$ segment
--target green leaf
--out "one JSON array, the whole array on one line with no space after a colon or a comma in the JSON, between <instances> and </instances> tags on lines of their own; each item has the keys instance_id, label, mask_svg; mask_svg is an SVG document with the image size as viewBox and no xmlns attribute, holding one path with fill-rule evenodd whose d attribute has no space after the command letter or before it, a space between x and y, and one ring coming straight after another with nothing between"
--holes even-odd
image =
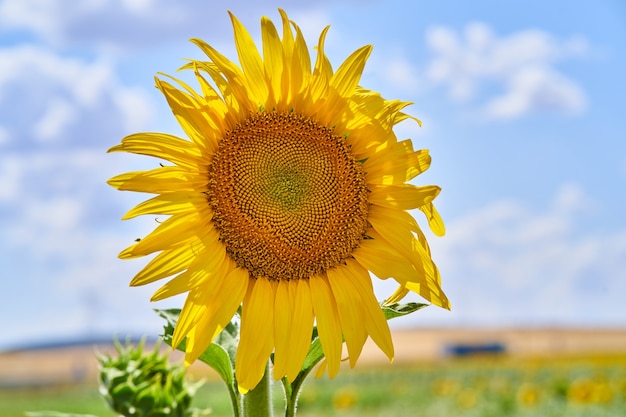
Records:
<instances>
[{"instance_id":1,"label":"green leaf","mask_svg":"<svg viewBox=\"0 0 626 417\"><path fill-rule=\"evenodd\" d=\"M238 345L239 337L239 325L234 321L230 321L224 329L216 338L214 342L223 348L227 353L232 364L236 363L235 362L235 358Z\"/></svg>"},{"instance_id":2,"label":"green leaf","mask_svg":"<svg viewBox=\"0 0 626 417\"><path fill-rule=\"evenodd\" d=\"M198 359L213 368L229 386L233 386L234 380L233 366L229 354L225 348L214 342L202 353ZM181 309L155 310L154 311L160 316L165 319L167 323L164 327L164 333L161 338L171 347L174 329ZM237 329L231 326L229 331L221 332L227 334L221 338L230 346L234 338L232 332ZM175 349L186 352L186 338ZM215 341L220 341L219 337ZM236 349L236 340L235 343L235 351Z\"/></svg>"},{"instance_id":3,"label":"green leaf","mask_svg":"<svg viewBox=\"0 0 626 417\"><path fill-rule=\"evenodd\" d=\"M163 338L167 343L166 337L169 337L169 344L171 347L171 339L173 335L174 328L176 324L181 311L180 309L166 309L168 310L155 309L154 311L161 317L166 320L166 324L164 327L164 333Z\"/></svg>"},{"instance_id":4,"label":"green leaf","mask_svg":"<svg viewBox=\"0 0 626 417\"><path fill-rule=\"evenodd\" d=\"M381 307L386 319L389 320L398 317L404 316L410 314L423 308L429 305L420 303L411 302L406 304L395 304Z\"/></svg>"},{"instance_id":5,"label":"green leaf","mask_svg":"<svg viewBox=\"0 0 626 417\"><path fill-rule=\"evenodd\" d=\"M198 359L212 367L230 387L234 384L234 379L233 366L226 350L216 343L212 343L200 356Z\"/></svg>"},{"instance_id":6,"label":"green leaf","mask_svg":"<svg viewBox=\"0 0 626 417\"><path fill-rule=\"evenodd\" d=\"M302 367L302 371L306 372L316 365L324 356L324 354L319 337L315 337L315 338L311 344L309 351L306 357Z\"/></svg>"}]
</instances>

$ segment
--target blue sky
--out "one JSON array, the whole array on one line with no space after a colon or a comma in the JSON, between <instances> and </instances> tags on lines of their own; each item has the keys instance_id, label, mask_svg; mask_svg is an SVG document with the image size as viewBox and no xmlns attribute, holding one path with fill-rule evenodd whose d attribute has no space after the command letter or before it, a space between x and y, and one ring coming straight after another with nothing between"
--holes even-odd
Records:
<instances>
[{"instance_id":1,"label":"blue sky","mask_svg":"<svg viewBox=\"0 0 626 417\"><path fill-rule=\"evenodd\" d=\"M199 36L234 59L232 33L226 9L233 10L258 40L261 15L278 20L277 6L283 7L301 27L311 48L325 24L332 25L325 47L335 67L358 46L375 45L361 84L389 97L415 102L408 111L424 121L423 129L406 122L397 127L398 137L412 137L416 148L430 148L434 160L430 171L414 180L416 184L436 183L444 188L437 202L449 231L443 239L428 235L453 307L452 313L433 307L397 322L395 326L554 326L624 326L626 322L626 156L626 50L626 7L621 1L598 0L592 3L557 1L462 2L364 1L236 1L96 0L77 3L68 1L1 0L0 11L0 312L4 318L0 347L36 340L115 332L157 334L161 324L150 309L182 306L180 297L151 305L147 300L156 287L128 288L128 282L146 261L118 261L116 254L155 226L153 217L125 222L118 220L142 196L114 191L104 181L120 172L154 167L159 161L130 155L104 153L125 135L143 130L181 133L165 102L154 87L153 76L158 72L174 73L186 57L203 57L187 39ZM382 281L376 287L381 299L394 285Z\"/></svg>"}]
</instances>

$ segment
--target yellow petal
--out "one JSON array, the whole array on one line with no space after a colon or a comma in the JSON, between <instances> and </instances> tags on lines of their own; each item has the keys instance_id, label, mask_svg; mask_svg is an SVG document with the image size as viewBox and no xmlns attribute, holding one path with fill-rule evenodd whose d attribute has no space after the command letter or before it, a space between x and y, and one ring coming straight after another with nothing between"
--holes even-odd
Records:
<instances>
[{"instance_id":1,"label":"yellow petal","mask_svg":"<svg viewBox=\"0 0 626 417\"><path fill-rule=\"evenodd\" d=\"M293 314L293 323L291 329L291 351L287 359L287 377L290 382L293 382L301 369L311 344L312 330L314 318L311 296L311 292L308 280L302 279L290 281L290 289L295 290Z\"/></svg>"},{"instance_id":2,"label":"yellow petal","mask_svg":"<svg viewBox=\"0 0 626 417\"><path fill-rule=\"evenodd\" d=\"M383 239L388 242L393 246L413 263L417 270L431 279L433 279L440 283L440 279L438 271L432 259L428 243L423 233L415 220L409 213L405 211L375 205L371 205L368 218L374 229L378 231ZM413 235L408 234L408 231L413 232L417 237L417 241Z\"/></svg>"},{"instance_id":3,"label":"yellow petal","mask_svg":"<svg viewBox=\"0 0 626 417\"><path fill-rule=\"evenodd\" d=\"M172 216L163 222L153 231L147 236L137 243L127 248L119 254L119 258L126 259L147 255L158 251L171 249L188 244L194 239L201 238L213 227L211 223L211 218L206 216L206 213L191 212L184 214Z\"/></svg>"},{"instance_id":4,"label":"yellow petal","mask_svg":"<svg viewBox=\"0 0 626 417\"><path fill-rule=\"evenodd\" d=\"M390 129L396 124L405 119L410 117L399 111L413 103L396 100L384 100L383 105L377 115L377 119L381 121L385 129ZM417 121L418 125L421 126L420 119L412 118Z\"/></svg>"},{"instance_id":5,"label":"yellow petal","mask_svg":"<svg viewBox=\"0 0 626 417\"><path fill-rule=\"evenodd\" d=\"M364 168L367 173L368 182L375 184L402 184L412 179L427 170L431 162L431 158L427 150L422 150L408 153L403 151L407 148L407 141L403 141L390 148L387 152L381 153L367 160L364 164Z\"/></svg>"},{"instance_id":6,"label":"yellow petal","mask_svg":"<svg viewBox=\"0 0 626 417\"><path fill-rule=\"evenodd\" d=\"M267 361L274 346L274 334L273 330L274 320L275 289L272 284L267 278L260 277L256 279L251 279L253 287L242 307L241 330L240 342L238 346L235 363L238 386L245 391L253 389L263 377Z\"/></svg>"},{"instance_id":7,"label":"yellow petal","mask_svg":"<svg viewBox=\"0 0 626 417\"><path fill-rule=\"evenodd\" d=\"M180 125L187 135L195 144L209 153L213 154L217 148L217 143L219 132L215 132L211 125L203 115L201 108L201 104L191 96L173 86L165 81L155 78L155 82L158 89L164 94L172 111Z\"/></svg>"},{"instance_id":8,"label":"yellow petal","mask_svg":"<svg viewBox=\"0 0 626 417\"><path fill-rule=\"evenodd\" d=\"M427 300L433 304L440 307L450 310L451 308L448 298L438 285L434 282L430 281L426 283L420 282L407 282L403 284L410 290L420 295Z\"/></svg>"},{"instance_id":9,"label":"yellow petal","mask_svg":"<svg viewBox=\"0 0 626 417\"><path fill-rule=\"evenodd\" d=\"M191 39L211 60L212 62L226 78L228 81L228 88L227 92L232 95L239 104L242 110L246 110L248 112L252 110L257 110L259 103L249 89L244 75L240 68L222 54L209 45L205 42L199 39Z\"/></svg>"},{"instance_id":10,"label":"yellow petal","mask_svg":"<svg viewBox=\"0 0 626 417\"><path fill-rule=\"evenodd\" d=\"M272 21L266 17L262 17L261 22L261 27L265 73L270 82L273 100L273 104L279 103L283 99L282 90L283 65L283 53L282 44L276 29Z\"/></svg>"},{"instance_id":11,"label":"yellow petal","mask_svg":"<svg viewBox=\"0 0 626 417\"><path fill-rule=\"evenodd\" d=\"M376 153L395 143L395 137L389 131L385 131L380 124L375 121L369 116L364 118L363 123L368 123L367 128L345 129L350 133L348 137L348 142L354 155L356 160L368 160ZM350 117L349 121L354 120Z\"/></svg>"},{"instance_id":12,"label":"yellow petal","mask_svg":"<svg viewBox=\"0 0 626 417\"><path fill-rule=\"evenodd\" d=\"M326 26L320 35L317 47L317 55L312 78L310 91L313 98L318 99L326 96L330 77L332 76L332 68L324 53L324 48L325 38L330 27L331 26Z\"/></svg>"},{"instance_id":13,"label":"yellow petal","mask_svg":"<svg viewBox=\"0 0 626 417\"><path fill-rule=\"evenodd\" d=\"M412 223L404 219L407 216L411 216L406 211L393 209L380 206L371 205L368 219L370 223L383 240L411 262L416 270L422 275L434 276L431 270L425 271L424 263L427 262L429 267L432 263L430 256L421 249L418 239L412 232Z\"/></svg>"},{"instance_id":14,"label":"yellow petal","mask_svg":"<svg viewBox=\"0 0 626 417\"><path fill-rule=\"evenodd\" d=\"M434 279L427 281L427 288L424 288L423 296L434 304L443 308L450 309L450 304L448 299L441 287L441 278L438 269L433 261L432 264ZM426 239L424 235L421 231L418 231L418 238L420 245L426 253L430 256L430 250ZM413 288L409 286L410 282L406 282L407 287L413 290Z\"/></svg>"},{"instance_id":15,"label":"yellow petal","mask_svg":"<svg viewBox=\"0 0 626 417\"><path fill-rule=\"evenodd\" d=\"M156 194L181 191L204 191L206 188L206 178L198 172L191 172L184 168L177 166L165 166L150 170L130 172L113 177L106 182L119 190L152 193Z\"/></svg>"},{"instance_id":16,"label":"yellow petal","mask_svg":"<svg viewBox=\"0 0 626 417\"><path fill-rule=\"evenodd\" d=\"M115 146L109 149L108 152L117 152L121 151L151 156L161 158L184 167L196 169L202 164L201 153L198 147L191 142L172 135L161 133L147 133L139 133L130 135L121 140L121 144Z\"/></svg>"},{"instance_id":17,"label":"yellow petal","mask_svg":"<svg viewBox=\"0 0 626 417\"><path fill-rule=\"evenodd\" d=\"M281 80L281 94L282 98L281 103L278 103L280 107L288 107L292 108L293 93L291 91L292 66L294 45L294 39L290 21L285 11L279 8L279 12L281 16L283 33L282 43L283 61L283 68ZM282 108L281 110L287 110L286 108Z\"/></svg>"},{"instance_id":18,"label":"yellow petal","mask_svg":"<svg viewBox=\"0 0 626 417\"><path fill-rule=\"evenodd\" d=\"M384 301L383 306L388 306L393 305L399 303L407 294L408 296L409 291L404 285L400 285L394 292L391 296L390 296Z\"/></svg>"},{"instance_id":19,"label":"yellow petal","mask_svg":"<svg viewBox=\"0 0 626 417\"><path fill-rule=\"evenodd\" d=\"M372 339L387 356L392 361L394 357L394 349L387 321L374 295L370 276L366 269L362 267L359 263L349 258L345 270L350 279L348 281L353 287L353 291L357 294L361 301L364 314L364 323L368 332Z\"/></svg>"},{"instance_id":20,"label":"yellow petal","mask_svg":"<svg viewBox=\"0 0 626 417\"><path fill-rule=\"evenodd\" d=\"M197 75L199 70L206 72L211 78L221 95L210 92L204 99L205 103L202 103L201 110L204 115L211 126L215 126L219 132L235 128L236 124L240 121L240 113L241 107L233 93L233 87L226 78L218 66L211 62L192 60L181 67L180 70L193 70ZM196 75L204 91L212 90L204 78ZM243 88L239 86L236 88Z\"/></svg>"},{"instance_id":21,"label":"yellow petal","mask_svg":"<svg viewBox=\"0 0 626 417\"><path fill-rule=\"evenodd\" d=\"M285 61L285 63L290 63L292 57L294 46L294 41L293 34L291 28L291 24L288 17L286 13L283 9L278 9L283 25L283 37L282 41ZM291 70L290 66L284 67L289 71Z\"/></svg>"},{"instance_id":22,"label":"yellow petal","mask_svg":"<svg viewBox=\"0 0 626 417\"><path fill-rule=\"evenodd\" d=\"M200 86L202 93L204 97L203 98L207 105L213 110L222 110L222 114L226 108L223 105L222 99L215 89L205 78L200 72L201 68L198 61L192 60L187 64L180 69L193 69L196 80ZM219 118L210 118L211 121L215 121L219 120ZM215 106L218 109L214 109ZM222 127L221 124L218 126Z\"/></svg>"},{"instance_id":23,"label":"yellow petal","mask_svg":"<svg viewBox=\"0 0 626 417\"><path fill-rule=\"evenodd\" d=\"M364 320L362 308L363 306L360 294L356 293L344 266L340 266L327 270L328 280L335 299L343 334L345 339L350 361L350 366L353 368L361 353L362 349L367 337L364 324Z\"/></svg>"},{"instance_id":24,"label":"yellow petal","mask_svg":"<svg viewBox=\"0 0 626 417\"><path fill-rule=\"evenodd\" d=\"M164 251L151 260L133 279L130 284L132 286L139 286L147 284L178 273L186 269L195 257L197 252L193 249L197 243L193 242L188 246L182 246L177 248Z\"/></svg>"},{"instance_id":25,"label":"yellow petal","mask_svg":"<svg viewBox=\"0 0 626 417\"><path fill-rule=\"evenodd\" d=\"M300 108L302 99L304 94L308 90L311 73L311 63L309 53L302 33L299 27L295 24L296 38L292 56L291 85L290 89L291 93L291 102L293 107Z\"/></svg>"},{"instance_id":26,"label":"yellow petal","mask_svg":"<svg viewBox=\"0 0 626 417\"><path fill-rule=\"evenodd\" d=\"M213 87L200 73L201 66L198 61L191 61L188 68L193 70L204 96L201 100L197 100L201 103L201 111L205 119L212 129L218 132L223 132L229 129L233 124L233 113L238 110L231 110L233 102L225 103L224 100L230 96L227 94L222 98ZM230 125L226 124L230 121ZM206 164L206 157L204 161Z\"/></svg>"},{"instance_id":27,"label":"yellow petal","mask_svg":"<svg viewBox=\"0 0 626 417\"><path fill-rule=\"evenodd\" d=\"M416 117L407 114L402 112L399 112L396 116L394 120L394 124L400 123L400 122L405 120L410 119L416 122L420 128L423 124L421 120Z\"/></svg>"},{"instance_id":28,"label":"yellow petal","mask_svg":"<svg viewBox=\"0 0 626 417\"><path fill-rule=\"evenodd\" d=\"M217 285L223 280L224 274L232 268L228 266L232 263L224 256L226 255L224 246L216 241L214 246L202 252L197 253L196 258L189 266L188 270L178 275L169 281L155 292L150 301L159 301L191 290L199 286L210 286Z\"/></svg>"},{"instance_id":29,"label":"yellow petal","mask_svg":"<svg viewBox=\"0 0 626 417\"><path fill-rule=\"evenodd\" d=\"M276 380L281 379L286 373L288 359L290 352L290 346L293 323L292 301L290 298L289 286L291 281L281 280L277 285L276 290L274 312L274 337L275 341L274 364L273 375ZM295 325L300 326L300 322Z\"/></svg>"},{"instance_id":30,"label":"yellow petal","mask_svg":"<svg viewBox=\"0 0 626 417\"><path fill-rule=\"evenodd\" d=\"M327 367L327 362L326 358L323 358L320 362L317 369L314 377L316 378L316 379L321 377L326 371Z\"/></svg>"},{"instance_id":31,"label":"yellow petal","mask_svg":"<svg viewBox=\"0 0 626 417\"><path fill-rule=\"evenodd\" d=\"M240 268L233 268L223 281L217 292L217 297L208 301L210 307L205 314L192 329L188 338L188 344L184 362L188 365L195 361L206 349L215 338L226 326L231 320L241 303L241 301L246 293L249 280L248 272Z\"/></svg>"},{"instance_id":32,"label":"yellow petal","mask_svg":"<svg viewBox=\"0 0 626 417\"><path fill-rule=\"evenodd\" d=\"M181 311L173 333L172 346L178 347L189 332L202 317L208 309L206 299L212 294L208 294L207 288L199 287L189 292ZM214 291L214 287L208 290Z\"/></svg>"},{"instance_id":33,"label":"yellow petal","mask_svg":"<svg viewBox=\"0 0 626 417\"><path fill-rule=\"evenodd\" d=\"M417 231L418 239L412 239L410 250L402 242L398 243L397 238L393 233L393 228L389 228L384 236L373 230L367 232L374 238L362 241L361 247L353 252L353 256L365 267L381 278L392 277L401 284L414 291L429 301L445 308L449 308L448 301L441 287L439 272L430 255L425 238L420 230ZM395 248L394 244L400 246L401 250ZM408 252L409 256L404 256Z\"/></svg>"},{"instance_id":34,"label":"yellow petal","mask_svg":"<svg viewBox=\"0 0 626 417\"><path fill-rule=\"evenodd\" d=\"M336 303L326 277L321 276L314 276L309 279L313 309L316 317L318 332L324 354L328 363L329 375L332 379L338 373L341 359L342 334L337 311Z\"/></svg>"},{"instance_id":35,"label":"yellow petal","mask_svg":"<svg viewBox=\"0 0 626 417\"><path fill-rule=\"evenodd\" d=\"M200 211L209 207L205 196L195 191L191 192L187 191L175 192L159 195L143 202L133 208L122 217L123 221L140 215L153 214L170 215L186 213L194 211Z\"/></svg>"},{"instance_id":36,"label":"yellow petal","mask_svg":"<svg viewBox=\"0 0 626 417\"><path fill-rule=\"evenodd\" d=\"M190 289L173 334L173 346L177 346L194 327L201 320L212 320L215 314L223 309L227 309L232 308L232 304L236 303L235 309L231 313L231 318L243 298L247 284L247 271L244 270L246 276L242 278L242 270L235 268L234 263L230 262L226 259L223 268L217 271L206 284ZM244 288L244 293L240 293L242 285ZM227 298L231 294L236 298ZM223 321L223 316L219 318Z\"/></svg>"},{"instance_id":37,"label":"yellow petal","mask_svg":"<svg viewBox=\"0 0 626 417\"><path fill-rule=\"evenodd\" d=\"M333 75L329 83L332 88L342 97L346 97L351 95L358 84L366 62L372 50L372 45L367 45L358 49L349 56L341 65Z\"/></svg>"},{"instance_id":38,"label":"yellow petal","mask_svg":"<svg viewBox=\"0 0 626 417\"><path fill-rule=\"evenodd\" d=\"M371 203L383 206L405 210L414 209L429 203L439 194L441 188L433 185L427 186L416 186L409 184L402 184L398 185L370 185L371 192L368 199Z\"/></svg>"},{"instance_id":39,"label":"yellow petal","mask_svg":"<svg viewBox=\"0 0 626 417\"><path fill-rule=\"evenodd\" d=\"M239 59L244 73L248 81L247 85L250 89L255 99L256 103L262 104L266 103L268 95L268 90L264 74L263 63L255 44L247 30L233 14L229 12L234 30L235 39L235 43Z\"/></svg>"},{"instance_id":40,"label":"yellow petal","mask_svg":"<svg viewBox=\"0 0 626 417\"><path fill-rule=\"evenodd\" d=\"M429 203L424 205L419 207L419 208L425 215L428 221L431 231L437 236L443 236L445 233L445 227L442 219L438 212L432 203Z\"/></svg>"},{"instance_id":41,"label":"yellow petal","mask_svg":"<svg viewBox=\"0 0 626 417\"><path fill-rule=\"evenodd\" d=\"M399 282L403 282L416 279L417 272L409 260L401 254L389 246L387 242L381 239L366 239L361 242L359 247L352 252L353 257L362 265L381 279L386 279L392 277Z\"/></svg>"}]
</instances>

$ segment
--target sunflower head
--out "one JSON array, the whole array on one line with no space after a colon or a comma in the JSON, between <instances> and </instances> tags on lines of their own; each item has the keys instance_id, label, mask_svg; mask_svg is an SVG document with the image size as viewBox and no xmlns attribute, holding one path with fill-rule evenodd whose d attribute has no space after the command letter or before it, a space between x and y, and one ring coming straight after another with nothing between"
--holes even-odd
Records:
<instances>
[{"instance_id":1,"label":"sunflower head","mask_svg":"<svg viewBox=\"0 0 626 417\"><path fill-rule=\"evenodd\" d=\"M127 173L112 178L109 183L118 189L152 193L156 196L129 210L124 219L146 214L170 216L150 234L120 253L122 259L158 253L134 278L131 285L141 285L173 276L152 298L158 300L181 293L188 294L174 333L174 346L187 337L187 363L196 360L242 305L240 342L236 360L237 379L242 393L254 387L263 375L267 358L274 351L274 377L296 378L309 348L313 323L317 325L330 376L338 371L344 339L352 367L355 363L368 336L392 359L393 351L389 329L373 291L370 272L382 279L394 278L400 287L388 301L393 303L412 290L434 304L449 308L424 234L408 210L421 209L435 235L444 234L443 223L432 202L441 190L436 186L418 186L407 183L430 166L428 150L414 150L410 140L398 141L392 129L398 123L412 117L401 111L411 103L387 99L358 85L371 45L357 49L334 72L323 50L328 27L321 32L314 62L299 28L281 9L282 38L270 18L261 19L262 50L258 50L246 28L231 13L239 64L235 63L201 40L191 40L207 55L207 60L191 60L182 68L193 72L200 87L197 91L171 76L155 80L188 138L159 133L139 133L127 137L110 151L124 151L158 157L172 163L152 170Z\"/></svg>"},{"instance_id":2,"label":"sunflower head","mask_svg":"<svg viewBox=\"0 0 626 417\"><path fill-rule=\"evenodd\" d=\"M355 160L343 136L337 136L330 128L320 125L313 120L292 112L263 111L251 114L241 125L225 134L210 166L208 199L213 212L213 222L229 255L237 265L248 270L252 278L263 277L274 281L308 278L342 264L364 237L367 226L367 188L362 164Z\"/></svg>"}]
</instances>

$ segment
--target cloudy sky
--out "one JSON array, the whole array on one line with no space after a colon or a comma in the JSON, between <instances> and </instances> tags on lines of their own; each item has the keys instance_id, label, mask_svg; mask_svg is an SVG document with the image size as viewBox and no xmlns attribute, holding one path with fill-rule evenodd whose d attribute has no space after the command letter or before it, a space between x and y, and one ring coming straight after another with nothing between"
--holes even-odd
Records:
<instances>
[{"instance_id":1,"label":"cloudy sky","mask_svg":"<svg viewBox=\"0 0 626 417\"><path fill-rule=\"evenodd\" d=\"M120 261L116 253L153 228L155 218L122 222L118 219L142 196L114 191L104 181L121 172L154 167L158 160L104 152L126 135L138 131L180 132L165 102L154 87L153 76L158 72L174 73L186 57L203 57L187 39L199 36L234 58L232 33L226 10L233 10L258 40L261 15L279 19L276 7L282 7L300 24L311 47L326 24L332 25L325 46L335 66L362 44L375 45L361 84L388 97L415 102L408 111L425 121L423 129L405 122L396 129L400 138L412 137L417 148L429 148L433 156L432 168L415 183L437 183L444 189L437 201L449 231L443 239L428 235L453 307L452 313L432 307L398 322L399 326L517 325L618 326L626 325L626 85L626 8L620 0L596 0L591 8L567 1L526 1L418 2L405 0L333 1L239 1L97 0L78 2L58 0L0 0L0 312L4 318L0 346L87 334L158 333L161 324L150 309L181 306L182 298L150 305L148 298L157 287L129 288L127 283L146 261ZM376 285L381 299L393 287L384 283Z\"/></svg>"}]
</instances>

